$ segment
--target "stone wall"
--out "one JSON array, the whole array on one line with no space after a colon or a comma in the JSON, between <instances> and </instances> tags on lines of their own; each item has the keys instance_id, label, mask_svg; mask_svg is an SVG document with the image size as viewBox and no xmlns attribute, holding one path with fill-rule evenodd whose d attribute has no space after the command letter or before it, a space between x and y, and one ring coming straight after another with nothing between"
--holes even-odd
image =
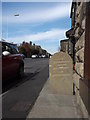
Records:
<instances>
[{"instance_id":1,"label":"stone wall","mask_svg":"<svg viewBox=\"0 0 90 120\"><path fill-rule=\"evenodd\" d=\"M75 86L75 90L77 101L77 102L80 106L82 110L82 113L83 111L85 117L86 117L88 116L86 111L87 111L84 104L83 103L82 98L80 96L80 90L79 92L80 86L80 79L83 79L84 75L84 56L85 40L85 27L86 17L85 13L86 13L85 11L86 7L86 3L82 2L78 5L79 4L76 4L76 8L75 23L75 34L74 34L76 42L75 47L75 71L73 75L73 79Z\"/></svg>"},{"instance_id":2,"label":"stone wall","mask_svg":"<svg viewBox=\"0 0 90 120\"><path fill-rule=\"evenodd\" d=\"M72 59L73 55L73 45L70 38L69 39L61 40L60 43L61 48L60 46L60 51L67 53L71 56Z\"/></svg>"},{"instance_id":3,"label":"stone wall","mask_svg":"<svg viewBox=\"0 0 90 120\"><path fill-rule=\"evenodd\" d=\"M85 9L85 3L82 2L82 3L76 5L76 12L75 19L76 23L75 21L75 26L76 30L75 28L75 34L74 35L76 40L75 49L75 72L73 76L75 85L77 89L78 88L79 90L79 79L82 78L83 78L84 68L84 52L85 38L85 15L83 9ZM78 27L77 25L78 23Z\"/></svg>"},{"instance_id":4,"label":"stone wall","mask_svg":"<svg viewBox=\"0 0 90 120\"><path fill-rule=\"evenodd\" d=\"M60 42L61 48L60 46L61 49L59 50L67 53L68 53L69 47L68 49L69 39L64 39L66 40L61 40Z\"/></svg>"}]
</instances>

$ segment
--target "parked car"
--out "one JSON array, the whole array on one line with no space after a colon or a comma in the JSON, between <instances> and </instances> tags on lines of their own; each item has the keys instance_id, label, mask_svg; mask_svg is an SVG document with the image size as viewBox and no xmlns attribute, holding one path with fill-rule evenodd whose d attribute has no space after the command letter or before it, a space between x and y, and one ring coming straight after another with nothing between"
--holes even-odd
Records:
<instances>
[{"instance_id":1,"label":"parked car","mask_svg":"<svg viewBox=\"0 0 90 120\"><path fill-rule=\"evenodd\" d=\"M25 59L25 55L23 54L21 54L22 58Z\"/></svg>"},{"instance_id":2,"label":"parked car","mask_svg":"<svg viewBox=\"0 0 90 120\"><path fill-rule=\"evenodd\" d=\"M40 57L44 58L47 56L43 55Z\"/></svg>"},{"instance_id":3,"label":"parked car","mask_svg":"<svg viewBox=\"0 0 90 120\"><path fill-rule=\"evenodd\" d=\"M32 55L32 58L37 58L37 55Z\"/></svg>"},{"instance_id":4,"label":"parked car","mask_svg":"<svg viewBox=\"0 0 90 120\"><path fill-rule=\"evenodd\" d=\"M9 79L13 78L17 76L18 77L22 77L24 74L24 63L22 55L20 54L19 53L17 48L16 45L6 42L0 42L1 45L2 43L2 80L3 82Z\"/></svg>"}]
</instances>

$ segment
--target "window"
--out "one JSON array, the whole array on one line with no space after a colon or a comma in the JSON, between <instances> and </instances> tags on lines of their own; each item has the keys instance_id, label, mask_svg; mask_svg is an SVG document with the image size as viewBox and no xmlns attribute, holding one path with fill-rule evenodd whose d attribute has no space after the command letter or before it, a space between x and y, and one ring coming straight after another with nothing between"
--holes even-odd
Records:
<instances>
[{"instance_id":1,"label":"window","mask_svg":"<svg viewBox=\"0 0 90 120\"><path fill-rule=\"evenodd\" d=\"M2 44L2 52L7 51L11 53L12 55L13 51L12 53L12 48L6 44L4 44L6 43Z\"/></svg>"},{"instance_id":2,"label":"window","mask_svg":"<svg viewBox=\"0 0 90 120\"><path fill-rule=\"evenodd\" d=\"M2 52L5 51L7 51L11 53L12 54L18 54L18 49L15 45L7 43L2 43Z\"/></svg>"},{"instance_id":3,"label":"window","mask_svg":"<svg viewBox=\"0 0 90 120\"><path fill-rule=\"evenodd\" d=\"M13 54L17 54L18 52L18 50L16 46L15 45L11 45L10 43L10 47L12 48Z\"/></svg>"}]
</instances>

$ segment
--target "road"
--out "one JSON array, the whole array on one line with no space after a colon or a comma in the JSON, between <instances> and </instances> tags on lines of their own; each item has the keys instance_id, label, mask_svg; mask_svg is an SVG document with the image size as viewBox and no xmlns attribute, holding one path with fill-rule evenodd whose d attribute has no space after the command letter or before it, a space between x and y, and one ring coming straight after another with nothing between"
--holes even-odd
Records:
<instances>
[{"instance_id":1,"label":"road","mask_svg":"<svg viewBox=\"0 0 90 120\"><path fill-rule=\"evenodd\" d=\"M49 70L48 63L49 65L49 60L48 58L34 59L27 58L24 60L25 64L25 75L23 79L21 80L15 80L19 82L11 83L13 84L9 83L12 84L7 86L10 86L6 88L9 88L5 90L3 94L2 101L2 117L5 118L26 118L28 114L32 108L32 107L34 104L37 98L45 83L49 76Z\"/></svg>"}]
</instances>

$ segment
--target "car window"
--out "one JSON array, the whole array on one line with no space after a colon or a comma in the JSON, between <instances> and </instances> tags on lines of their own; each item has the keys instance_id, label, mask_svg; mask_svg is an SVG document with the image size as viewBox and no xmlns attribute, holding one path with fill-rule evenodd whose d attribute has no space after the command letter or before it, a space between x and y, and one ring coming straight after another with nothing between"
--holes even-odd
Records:
<instances>
[{"instance_id":1,"label":"car window","mask_svg":"<svg viewBox=\"0 0 90 120\"><path fill-rule=\"evenodd\" d=\"M16 46L14 45L10 45L11 49L12 47L13 54L17 54L18 52L18 50Z\"/></svg>"},{"instance_id":2,"label":"car window","mask_svg":"<svg viewBox=\"0 0 90 120\"><path fill-rule=\"evenodd\" d=\"M2 52L7 51L11 53L12 55L13 52L11 47L6 44L2 44Z\"/></svg>"},{"instance_id":3,"label":"car window","mask_svg":"<svg viewBox=\"0 0 90 120\"><path fill-rule=\"evenodd\" d=\"M2 52L7 51L11 53L12 54L18 54L18 50L16 46L8 43L3 43L2 46Z\"/></svg>"}]
</instances>

